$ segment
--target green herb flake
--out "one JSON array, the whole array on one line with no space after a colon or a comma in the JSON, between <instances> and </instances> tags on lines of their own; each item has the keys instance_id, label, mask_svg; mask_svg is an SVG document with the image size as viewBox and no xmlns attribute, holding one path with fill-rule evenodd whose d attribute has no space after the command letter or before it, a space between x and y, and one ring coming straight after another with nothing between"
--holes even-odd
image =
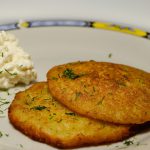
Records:
<instances>
[{"instance_id":1,"label":"green herb flake","mask_svg":"<svg viewBox=\"0 0 150 150\"><path fill-rule=\"evenodd\" d=\"M7 89L6 91L7 95L10 95L9 91Z\"/></svg>"},{"instance_id":2,"label":"green herb flake","mask_svg":"<svg viewBox=\"0 0 150 150\"><path fill-rule=\"evenodd\" d=\"M136 145L139 146L140 144L140 142L137 142Z\"/></svg>"},{"instance_id":3,"label":"green herb flake","mask_svg":"<svg viewBox=\"0 0 150 150\"><path fill-rule=\"evenodd\" d=\"M38 105L40 106L35 106L30 109L32 109L41 111L42 110L46 109L48 107L42 106Z\"/></svg>"},{"instance_id":4,"label":"green herb flake","mask_svg":"<svg viewBox=\"0 0 150 150\"><path fill-rule=\"evenodd\" d=\"M49 116L49 120L53 119L54 116L56 116L56 113L51 114Z\"/></svg>"},{"instance_id":5,"label":"green herb flake","mask_svg":"<svg viewBox=\"0 0 150 150\"><path fill-rule=\"evenodd\" d=\"M133 141L129 140L125 140L123 144L127 146L133 145L135 143Z\"/></svg>"},{"instance_id":6,"label":"green herb flake","mask_svg":"<svg viewBox=\"0 0 150 150\"><path fill-rule=\"evenodd\" d=\"M112 57L112 53L109 53L108 56L108 58L111 58Z\"/></svg>"},{"instance_id":7,"label":"green herb flake","mask_svg":"<svg viewBox=\"0 0 150 150\"><path fill-rule=\"evenodd\" d=\"M61 119L57 120L57 123L59 123L63 121L62 117Z\"/></svg>"},{"instance_id":8,"label":"green herb flake","mask_svg":"<svg viewBox=\"0 0 150 150\"><path fill-rule=\"evenodd\" d=\"M76 100L83 94L80 92L76 92L75 95L75 100Z\"/></svg>"},{"instance_id":9,"label":"green herb flake","mask_svg":"<svg viewBox=\"0 0 150 150\"><path fill-rule=\"evenodd\" d=\"M14 75L18 75L17 74L16 72L13 73L9 72L6 68L5 70L6 72L12 76Z\"/></svg>"},{"instance_id":10,"label":"green herb flake","mask_svg":"<svg viewBox=\"0 0 150 150\"><path fill-rule=\"evenodd\" d=\"M0 97L0 102L3 101L5 101L7 99Z\"/></svg>"},{"instance_id":11,"label":"green herb flake","mask_svg":"<svg viewBox=\"0 0 150 150\"><path fill-rule=\"evenodd\" d=\"M98 101L97 105L101 105L102 104L104 99L105 99L105 96L103 96L99 102Z\"/></svg>"},{"instance_id":12,"label":"green herb flake","mask_svg":"<svg viewBox=\"0 0 150 150\"><path fill-rule=\"evenodd\" d=\"M0 106L7 104L11 103L8 101L0 101Z\"/></svg>"},{"instance_id":13,"label":"green herb flake","mask_svg":"<svg viewBox=\"0 0 150 150\"><path fill-rule=\"evenodd\" d=\"M23 145L21 144L18 145L22 148L23 148Z\"/></svg>"},{"instance_id":14,"label":"green herb flake","mask_svg":"<svg viewBox=\"0 0 150 150\"><path fill-rule=\"evenodd\" d=\"M0 139L3 135L1 131L0 130Z\"/></svg>"},{"instance_id":15,"label":"green herb flake","mask_svg":"<svg viewBox=\"0 0 150 150\"><path fill-rule=\"evenodd\" d=\"M49 115L49 120L51 120L54 116L53 115Z\"/></svg>"},{"instance_id":16,"label":"green herb flake","mask_svg":"<svg viewBox=\"0 0 150 150\"><path fill-rule=\"evenodd\" d=\"M2 51L1 53L1 57L4 57L4 53Z\"/></svg>"},{"instance_id":17,"label":"green herb flake","mask_svg":"<svg viewBox=\"0 0 150 150\"><path fill-rule=\"evenodd\" d=\"M6 99L0 97L0 118L6 117L2 114L4 114L4 112L7 108L6 107L3 111L2 108L1 106L6 105L7 107L7 104L11 103L8 101L6 101Z\"/></svg>"},{"instance_id":18,"label":"green herb flake","mask_svg":"<svg viewBox=\"0 0 150 150\"><path fill-rule=\"evenodd\" d=\"M119 80L115 82L120 86L121 86L125 87L126 85L127 84L123 81Z\"/></svg>"},{"instance_id":19,"label":"green herb flake","mask_svg":"<svg viewBox=\"0 0 150 150\"><path fill-rule=\"evenodd\" d=\"M93 88L93 92L95 92L96 91L94 86Z\"/></svg>"},{"instance_id":20,"label":"green herb flake","mask_svg":"<svg viewBox=\"0 0 150 150\"><path fill-rule=\"evenodd\" d=\"M20 67L23 67L23 65L20 65Z\"/></svg>"},{"instance_id":21,"label":"green herb flake","mask_svg":"<svg viewBox=\"0 0 150 150\"><path fill-rule=\"evenodd\" d=\"M51 114L49 117L49 119L50 121L53 117Z\"/></svg>"},{"instance_id":22,"label":"green herb flake","mask_svg":"<svg viewBox=\"0 0 150 150\"><path fill-rule=\"evenodd\" d=\"M126 140L124 141L122 146L116 145L118 146L114 146L118 149L117 150L121 149L125 149L129 146L135 146L133 147L139 146L143 146L148 144L145 144L131 140Z\"/></svg>"},{"instance_id":23,"label":"green herb flake","mask_svg":"<svg viewBox=\"0 0 150 150\"><path fill-rule=\"evenodd\" d=\"M53 77L50 79L54 80L58 80L58 78L57 77Z\"/></svg>"},{"instance_id":24,"label":"green herb flake","mask_svg":"<svg viewBox=\"0 0 150 150\"><path fill-rule=\"evenodd\" d=\"M138 82L141 84L145 84L144 80L142 79L138 79Z\"/></svg>"},{"instance_id":25,"label":"green herb flake","mask_svg":"<svg viewBox=\"0 0 150 150\"><path fill-rule=\"evenodd\" d=\"M72 69L68 69L68 67L65 71L64 69L63 76L70 79L75 79L80 77L81 76L83 75L78 75L74 73Z\"/></svg>"},{"instance_id":26,"label":"green herb flake","mask_svg":"<svg viewBox=\"0 0 150 150\"><path fill-rule=\"evenodd\" d=\"M68 112L70 113L64 113L67 115L73 116L77 115L73 112Z\"/></svg>"},{"instance_id":27,"label":"green herb flake","mask_svg":"<svg viewBox=\"0 0 150 150\"><path fill-rule=\"evenodd\" d=\"M5 133L5 136L8 137L9 137L9 134Z\"/></svg>"},{"instance_id":28,"label":"green herb flake","mask_svg":"<svg viewBox=\"0 0 150 150\"><path fill-rule=\"evenodd\" d=\"M46 98L42 100L48 101L46 100L50 100L50 98Z\"/></svg>"}]
</instances>

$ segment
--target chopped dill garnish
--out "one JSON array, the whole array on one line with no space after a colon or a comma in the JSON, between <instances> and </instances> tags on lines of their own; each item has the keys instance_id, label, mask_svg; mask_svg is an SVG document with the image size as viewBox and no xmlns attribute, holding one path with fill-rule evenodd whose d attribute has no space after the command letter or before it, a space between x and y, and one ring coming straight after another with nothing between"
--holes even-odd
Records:
<instances>
[{"instance_id":1,"label":"chopped dill garnish","mask_svg":"<svg viewBox=\"0 0 150 150\"><path fill-rule=\"evenodd\" d=\"M9 134L7 133L4 134L6 135L4 136L9 137Z\"/></svg>"},{"instance_id":2,"label":"chopped dill garnish","mask_svg":"<svg viewBox=\"0 0 150 150\"><path fill-rule=\"evenodd\" d=\"M105 99L105 96L103 96L97 104L97 105L101 105L102 104L104 99Z\"/></svg>"},{"instance_id":3,"label":"chopped dill garnish","mask_svg":"<svg viewBox=\"0 0 150 150\"><path fill-rule=\"evenodd\" d=\"M58 80L58 78L57 77L53 77L50 79L54 80Z\"/></svg>"},{"instance_id":4,"label":"chopped dill garnish","mask_svg":"<svg viewBox=\"0 0 150 150\"><path fill-rule=\"evenodd\" d=\"M2 51L1 53L1 57L4 57L4 53Z\"/></svg>"},{"instance_id":5,"label":"chopped dill garnish","mask_svg":"<svg viewBox=\"0 0 150 150\"><path fill-rule=\"evenodd\" d=\"M35 106L30 109L32 109L41 111L42 110L48 108L44 106L42 106L38 105L40 106Z\"/></svg>"},{"instance_id":6,"label":"chopped dill garnish","mask_svg":"<svg viewBox=\"0 0 150 150\"><path fill-rule=\"evenodd\" d=\"M0 138L4 136L8 137L9 135L10 134L4 133L3 134L0 130Z\"/></svg>"},{"instance_id":7,"label":"chopped dill garnish","mask_svg":"<svg viewBox=\"0 0 150 150\"><path fill-rule=\"evenodd\" d=\"M95 92L96 91L94 85L93 88L93 92Z\"/></svg>"},{"instance_id":8,"label":"chopped dill garnish","mask_svg":"<svg viewBox=\"0 0 150 150\"><path fill-rule=\"evenodd\" d=\"M139 146L143 146L148 144L142 143L141 144L138 140L138 142L133 140L126 140L124 141L122 146L120 145L114 146L118 149L117 150L121 149L125 149L129 147L130 146L135 146L133 147Z\"/></svg>"},{"instance_id":9,"label":"chopped dill garnish","mask_svg":"<svg viewBox=\"0 0 150 150\"><path fill-rule=\"evenodd\" d=\"M108 58L111 58L112 57L112 53L109 53L108 56Z\"/></svg>"},{"instance_id":10,"label":"chopped dill garnish","mask_svg":"<svg viewBox=\"0 0 150 150\"><path fill-rule=\"evenodd\" d=\"M21 144L18 145L22 148L23 148L23 145Z\"/></svg>"},{"instance_id":11,"label":"chopped dill garnish","mask_svg":"<svg viewBox=\"0 0 150 150\"><path fill-rule=\"evenodd\" d=\"M80 92L76 92L75 95L75 100L76 100L83 94Z\"/></svg>"},{"instance_id":12,"label":"chopped dill garnish","mask_svg":"<svg viewBox=\"0 0 150 150\"><path fill-rule=\"evenodd\" d=\"M50 98L46 98L42 100L48 101L46 100L50 100Z\"/></svg>"},{"instance_id":13,"label":"chopped dill garnish","mask_svg":"<svg viewBox=\"0 0 150 150\"><path fill-rule=\"evenodd\" d=\"M8 100L7 102L5 98L1 98L0 96L0 118L6 117L4 115L4 111L8 108L2 109L1 105L2 106L5 105L8 106L6 105L10 103Z\"/></svg>"},{"instance_id":14,"label":"chopped dill garnish","mask_svg":"<svg viewBox=\"0 0 150 150\"><path fill-rule=\"evenodd\" d=\"M11 75L17 75L17 73L15 72L13 73L9 72L6 68L5 70L6 72Z\"/></svg>"},{"instance_id":15,"label":"chopped dill garnish","mask_svg":"<svg viewBox=\"0 0 150 150\"><path fill-rule=\"evenodd\" d=\"M65 71L64 69L63 76L70 79L75 79L83 75L78 75L74 73L72 69L68 69L68 67Z\"/></svg>"},{"instance_id":16,"label":"chopped dill garnish","mask_svg":"<svg viewBox=\"0 0 150 150\"><path fill-rule=\"evenodd\" d=\"M7 88L5 91L7 94L8 95L10 95L9 90Z\"/></svg>"},{"instance_id":17,"label":"chopped dill garnish","mask_svg":"<svg viewBox=\"0 0 150 150\"><path fill-rule=\"evenodd\" d=\"M115 82L120 86L124 86L125 88L126 84L124 81L118 80Z\"/></svg>"},{"instance_id":18,"label":"chopped dill garnish","mask_svg":"<svg viewBox=\"0 0 150 150\"><path fill-rule=\"evenodd\" d=\"M135 143L133 141L129 140L125 140L123 144L127 146L133 145Z\"/></svg>"},{"instance_id":19,"label":"chopped dill garnish","mask_svg":"<svg viewBox=\"0 0 150 150\"><path fill-rule=\"evenodd\" d=\"M7 93L7 95L10 95L9 90L10 89L4 89L6 88L0 90L3 90L1 91ZM0 96L0 101L2 99Z\"/></svg>"},{"instance_id":20,"label":"chopped dill garnish","mask_svg":"<svg viewBox=\"0 0 150 150\"><path fill-rule=\"evenodd\" d=\"M3 135L1 131L0 130L0 139Z\"/></svg>"},{"instance_id":21,"label":"chopped dill garnish","mask_svg":"<svg viewBox=\"0 0 150 150\"><path fill-rule=\"evenodd\" d=\"M64 113L67 115L73 116L77 115L73 112L68 112L70 113Z\"/></svg>"},{"instance_id":22,"label":"chopped dill garnish","mask_svg":"<svg viewBox=\"0 0 150 150\"><path fill-rule=\"evenodd\" d=\"M7 104L11 103L8 101L0 101L0 106Z\"/></svg>"},{"instance_id":23,"label":"chopped dill garnish","mask_svg":"<svg viewBox=\"0 0 150 150\"><path fill-rule=\"evenodd\" d=\"M23 65L20 65L20 67L23 67Z\"/></svg>"},{"instance_id":24,"label":"chopped dill garnish","mask_svg":"<svg viewBox=\"0 0 150 150\"><path fill-rule=\"evenodd\" d=\"M49 115L49 120L50 120L57 114L55 113Z\"/></svg>"},{"instance_id":25,"label":"chopped dill garnish","mask_svg":"<svg viewBox=\"0 0 150 150\"><path fill-rule=\"evenodd\" d=\"M49 115L49 120L50 120L54 117L52 115Z\"/></svg>"}]
</instances>

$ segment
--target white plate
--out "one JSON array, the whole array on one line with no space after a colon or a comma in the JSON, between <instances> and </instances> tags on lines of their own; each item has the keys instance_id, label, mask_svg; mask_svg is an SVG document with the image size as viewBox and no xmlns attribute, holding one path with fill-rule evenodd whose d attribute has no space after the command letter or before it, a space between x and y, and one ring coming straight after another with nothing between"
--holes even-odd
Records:
<instances>
[{"instance_id":1,"label":"white plate","mask_svg":"<svg viewBox=\"0 0 150 150\"><path fill-rule=\"evenodd\" d=\"M26 51L31 54L33 60L38 74L38 81L46 80L46 73L52 66L68 62L80 60L88 60L107 61L124 64L137 67L149 72L150 72L150 41L146 39L130 35L117 32L95 29L91 28L77 27L45 27L43 28L39 28L25 29L10 31L16 35L19 38L21 45L24 49ZM39 150L50 150L55 148L42 143L37 142L32 140L15 129L11 125L8 120L7 111L6 112L6 118L0 118L0 131L4 134L0 139L0 150L20 149L26 150L30 150L34 149ZM150 149L150 132L149 131L142 133L135 136L129 140L133 140L134 144L126 147L123 142L119 142L114 144L108 145L103 145L96 147L88 147L88 149L93 150L99 149L100 150L116 150L125 148L127 150L135 149L138 150L146 150ZM19 87L9 90L10 95L6 92L1 92L0 97L4 97L12 100L15 92L21 89ZM111 58L108 57L109 54L112 54ZM86 150L87 148L81 148ZM9 134L9 136L6 135Z\"/></svg>"}]
</instances>

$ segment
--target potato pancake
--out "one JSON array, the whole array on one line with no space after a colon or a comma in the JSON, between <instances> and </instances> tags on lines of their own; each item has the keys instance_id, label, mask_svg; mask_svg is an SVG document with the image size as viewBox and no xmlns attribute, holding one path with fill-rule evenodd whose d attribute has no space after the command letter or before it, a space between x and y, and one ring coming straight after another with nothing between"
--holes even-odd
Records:
<instances>
[{"instance_id":1,"label":"potato pancake","mask_svg":"<svg viewBox=\"0 0 150 150\"><path fill-rule=\"evenodd\" d=\"M8 113L10 121L16 128L31 138L35 140L49 144L59 148L71 148L83 146L89 146L121 140L127 137L132 133L131 126L123 125L117 125L109 123L103 122L98 121L80 116L66 108L52 97L49 92L48 86L46 82L34 83L29 89L24 91L17 93L14 99L9 108L9 113Z\"/></svg>"},{"instance_id":2,"label":"potato pancake","mask_svg":"<svg viewBox=\"0 0 150 150\"><path fill-rule=\"evenodd\" d=\"M60 65L54 67L48 71L47 76L49 87L50 92L53 97L65 105L70 109L75 112L88 117L101 120L115 123L126 124L140 124L145 122L150 121L150 73L144 71L136 68L124 65L105 62L88 61L82 62L81 61Z\"/></svg>"}]
</instances>

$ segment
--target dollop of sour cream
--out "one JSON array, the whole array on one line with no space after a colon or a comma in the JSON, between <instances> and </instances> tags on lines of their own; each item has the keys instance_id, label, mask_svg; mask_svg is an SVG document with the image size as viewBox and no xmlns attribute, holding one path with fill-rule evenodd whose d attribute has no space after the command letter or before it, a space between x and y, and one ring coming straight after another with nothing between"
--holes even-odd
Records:
<instances>
[{"instance_id":1,"label":"dollop of sour cream","mask_svg":"<svg viewBox=\"0 0 150 150\"><path fill-rule=\"evenodd\" d=\"M17 84L19 83L28 84L32 81L35 81L37 77L37 74L34 68L33 63L31 59L30 55L21 48L18 43L18 40L13 34L7 33L5 31L1 31L3 32L0 32L0 89L7 89L13 87Z\"/></svg>"}]
</instances>

